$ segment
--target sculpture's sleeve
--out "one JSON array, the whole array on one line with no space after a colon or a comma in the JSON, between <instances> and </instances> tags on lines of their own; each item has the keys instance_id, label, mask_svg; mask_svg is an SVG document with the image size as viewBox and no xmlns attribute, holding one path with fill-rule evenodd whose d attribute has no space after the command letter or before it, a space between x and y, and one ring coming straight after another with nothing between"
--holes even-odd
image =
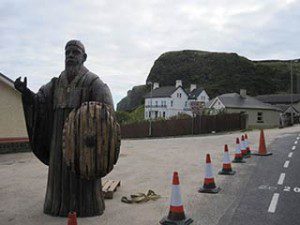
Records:
<instances>
[{"instance_id":1,"label":"sculpture's sleeve","mask_svg":"<svg viewBox=\"0 0 300 225\"><path fill-rule=\"evenodd\" d=\"M49 165L49 158L50 138L52 127L53 118L52 97L52 92L53 80L40 88L37 94L35 94L32 92L28 92L22 95L22 100L25 118L27 130L31 147L33 152L44 164Z\"/></svg>"},{"instance_id":2,"label":"sculpture's sleeve","mask_svg":"<svg viewBox=\"0 0 300 225\"><path fill-rule=\"evenodd\" d=\"M95 101L102 102L111 106L114 111L114 108L112 96L108 86L99 79L101 78L97 78L93 81L92 86L92 93L91 91L92 99L90 100ZM116 137L117 135L117 140L115 153L114 160L115 158L114 164L116 164L118 160L120 152L121 138L121 132L119 124L116 121L116 129L114 130Z\"/></svg>"},{"instance_id":3,"label":"sculpture's sleeve","mask_svg":"<svg viewBox=\"0 0 300 225\"><path fill-rule=\"evenodd\" d=\"M109 105L113 107L111 108L114 108L112 96L110 90L108 86L99 79L101 78L97 78L92 82L91 91L91 100L101 102Z\"/></svg>"}]
</instances>

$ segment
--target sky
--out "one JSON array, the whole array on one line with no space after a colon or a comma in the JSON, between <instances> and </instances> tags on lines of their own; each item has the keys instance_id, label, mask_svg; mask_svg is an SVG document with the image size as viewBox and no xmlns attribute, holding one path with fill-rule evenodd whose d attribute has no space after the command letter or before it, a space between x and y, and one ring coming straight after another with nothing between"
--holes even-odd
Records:
<instances>
[{"instance_id":1,"label":"sky","mask_svg":"<svg viewBox=\"0 0 300 225\"><path fill-rule=\"evenodd\" d=\"M98 75L110 87L115 104L125 97L129 89L136 85L144 84L154 62L163 52L188 49L221 52L235 52L252 60L269 59L283 59L300 58L300 1L294 0L216 0L212 1L172 0L128 0L124 1L108 0L71 1L61 0L0 0L0 72L14 80L20 76L27 76L29 88L36 92L42 85L50 81L53 76L57 77L64 68L64 47L67 41L73 39L81 40L85 46L88 57L85 64L88 69Z\"/></svg>"}]
</instances>

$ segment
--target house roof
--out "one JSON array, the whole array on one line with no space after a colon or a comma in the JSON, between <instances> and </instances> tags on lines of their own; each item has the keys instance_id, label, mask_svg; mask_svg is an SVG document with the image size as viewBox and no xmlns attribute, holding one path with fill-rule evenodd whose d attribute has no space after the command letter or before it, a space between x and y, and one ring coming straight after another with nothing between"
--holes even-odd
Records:
<instances>
[{"instance_id":1,"label":"house roof","mask_svg":"<svg viewBox=\"0 0 300 225\"><path fill-rule=\"evenodd\" d=\"M8 77L1 73L0 74L0 80L1 80L9 86L13 88L14 89L15 89L14 86L14 81L12 80Z\"/></svg>"},{"instance_id":2,"label":"house roof","mask_svg":"<svg viewBox=\"0 0 300 225\"><path fill-rule=\"evenodd\" d=\"M290 104L291 102L291 95L289 94L272 94L270 95L262 95L256 96L257 99L263 102L269 103L272 104ZM293 94L293 102L299 102L300 100L300 94Z\"/></svg>"},{"instance_id":3,"label":"house roof","mask_svg":"<svg viewBox=\"0 0 300 225\"><path fill-rule=\"evenodd\" d=\"M298 112L298 110L294 109L296 108L290 105L284 104L277 104L275 105L278 109L279 107L283 112L287 111L291 106L295 112Z\"/></svg>"},{"instance_id":4,"label":"house roof","mask_svg":"<svg viewBox=\"0 0 300 225\"><path fill-rule=\"evenodd\" d=\"M197 88L195 89L190 92L189 92L188 96L189 94L189 99L194 99L198 97L202 92L204 89L202 88Z\"/></svg>"},{"instance_id":5,"label":"house roof","mask_svg":"<svg viewBox=\"0 0 300 225\"><path fill-rule=\"evenodd\" d=\"M151 92L148 93L143 97L147 98L151 98L151 94L152 96L152 98L163 97L169 97L173 94L176 89L177 91L177 87L173 86L165 86L157 88L153 90L152 91L152 95Z\"/></svg>"},{"instance_id":6,"label":"house roof","mask_svg":"<svg viewBox=\"0 0 300 225\"><path fill-rule=\"evenodd\" d=\"M260 101L253 97L251 97L247 95L246 98L241 97L239 94L235 93L227 93L229 94L224 94L217 97L223 104L225 107L230 108L239 108L258 109L267 109L272 110L281 111L280 109L276 107L269 104L264 103Z\"/></svg>"}]
</instances>

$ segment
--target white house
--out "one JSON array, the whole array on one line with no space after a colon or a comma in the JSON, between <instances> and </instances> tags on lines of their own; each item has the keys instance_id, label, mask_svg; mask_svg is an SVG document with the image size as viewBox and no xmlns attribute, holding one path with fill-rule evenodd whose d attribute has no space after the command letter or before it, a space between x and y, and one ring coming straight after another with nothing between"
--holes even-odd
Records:
<instances>
[{"instance_id":1,"label":"white house","mask_svg":"<svg viewBox=\"0 0 300 225\"><path fill-rule=\"evenodd\" d=\"M241 90L240 94L234 93L223 94L218 96L210 102L209 108L214 110L213 113L216 113L220 111L224 111L227 113L242 113L246 115L246 128L261 128L278 127L280 122L280 115L282 111L277 107L262 102L257 99L250 96L246 95L246 90Z\"/></svg>"},{"instance_id":2,"label":"white house","mask_svg":"<svg viewBox=\"0 0 300 225\"><path fill-rule=\"evenodd\" d=\"M205 104L210 100L205 90L199 88L197 89L195 84L192 84L189 91L183 89L181 80L177 80L175 86L167 86L159 87L159 83L154 83L152 91L148 93L144 96L145 98L145 119L162 117L163 118L169 118L176 115L183 113L190 115L192 115L190 104L195 101L202 102Z\"/></svg>"}]
</instances>

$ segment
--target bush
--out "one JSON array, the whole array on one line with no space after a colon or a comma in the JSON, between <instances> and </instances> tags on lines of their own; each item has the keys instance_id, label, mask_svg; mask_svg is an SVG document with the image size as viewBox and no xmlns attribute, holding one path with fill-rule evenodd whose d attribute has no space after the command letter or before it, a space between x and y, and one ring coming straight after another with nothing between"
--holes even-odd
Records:
<instances>
[{"instance_id":1,"label":"bush","mask_svg":"<svg viewBox=\"0 0 300 225\"><path fill-rule=\"evenodd\" d=\"M184 113L180 113L177 115L175 115L169 118L169 120L178 119L188 119L193 117L189 115Z\"/></svg>"},{"instance_id":2,"label":"bush","mask_svg":"<svg viewBox=\"0 0 300 225\"><path fill-rule=\"evenodd\" d=\"M144 105L141 106L130 112L122 111L116 111L116 118L119 124L126 124L139 122L144 121Z\"/></svg>"}]
</instances>

